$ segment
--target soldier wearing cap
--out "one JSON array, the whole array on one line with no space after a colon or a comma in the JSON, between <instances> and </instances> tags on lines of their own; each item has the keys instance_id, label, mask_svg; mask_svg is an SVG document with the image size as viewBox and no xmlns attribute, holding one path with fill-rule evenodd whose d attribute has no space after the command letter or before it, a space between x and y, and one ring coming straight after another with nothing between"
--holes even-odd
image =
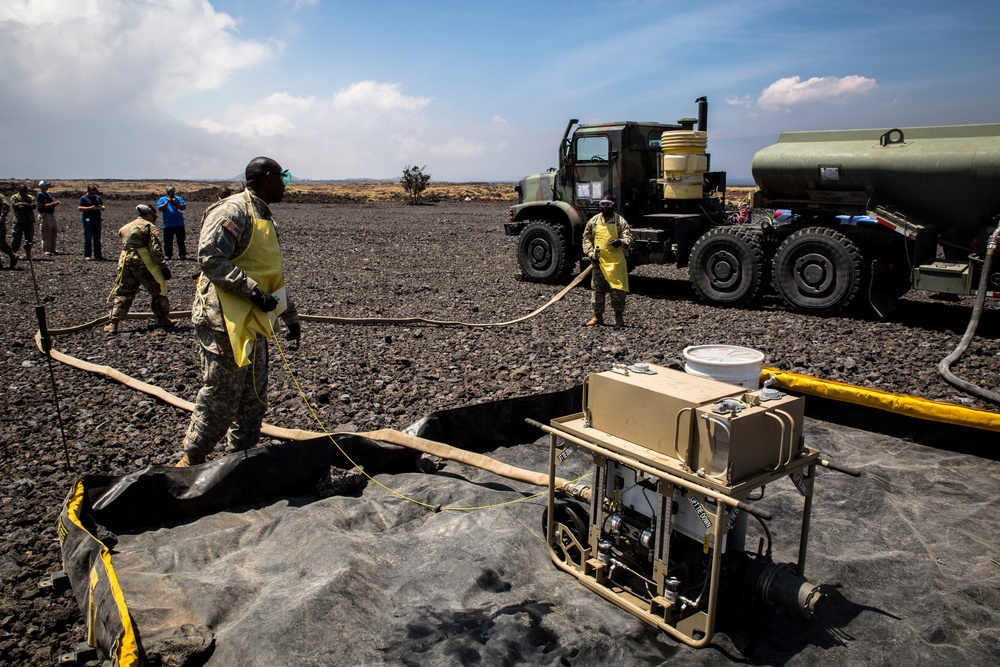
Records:
<instances>
[{"instance_id":1,"label":"soldier wearing cap","mask_svg":"<svg viewBox=\"0 0 1000 667\"><path fill-rule=\"evenodd\" d=\"M175 324L168 317L170 309L167 295L166 282L172 275L166 265L161 242L158 236L155 223L157 218L155 210L148 205L140 204L136 208L139 217L120 228L119 233L122 243L117 280L109 298L113 300L110 322L104 330L112 334L118 333L120 322L125 318L140 287L145 287L151 296L151 310L156 315L158 326L170 328Z\"/></svg>"},{"instance_id":2,"label":"soldier wearing cap","mask_svg":"<svg viewBox=\"0 0 1000 667\"><path fill-rule=\"evenodd\" d=\"M589 258L594 267L592 274L592 302L594 317L587 322L586 326L604 325L604 317L606 296L610 294L610 300L615 316L615 327L624 327L623 313L628 289L628 274L624 250L631 247L633 241L630 228L625 219L614 210L615 198L609 195L599 201L600 212L589 220L584 228L582 245L584 254Z\"/></svg>"},{"instance_id":3,"label":"soldier wearing cap","mask_svg":"<svg viewBox=\"0 0 1000 667\"><path fill-rule=\"evenodd\" d=\"M18 192L11 196L11 203L14 215L11 248L15 255L20 249L23 237L26 257L33 243L35 222L34 213L36 206L34 196L28 192L28 184L22 183L19 187Z\"/></svg>"},{"instance_id":4,"label":"soldier wearing cap","mask_svg":"<svg viewBox=\"0 0 1000 667\"><path fill-rule=\"evenodd\" d=\"M36 194L36 204L42 239L43 251L44 255L58 255L56 247L58 232L58 225L54 213L60 202L47 193L51 185L48 181L43 180L39 182L39 190Z\"/></svg>"},{"instance_id":5,"label":"soldier wearing cap","mask_svg":"<svg viewBox=\"0 0 1000 667\"><path fill-rule=\"evenodd\" d=\"M277 230L269 206L282 200L292 176L271 158L257 157L245 168L246 190L216 202L206 210L202 219L198 251L198 260L201 272L192 309L192 319L200 345L204 383L199 391L183 445L184 453L177 466L186 467L202 463L224 436L230 450L245 450L257 444L266 407L268 376L268 338L276 335L276 316L281 318L287 330L284 337L297 345L300 337L300 326L294 306L284 295L282 259Z\"/></svg>"}]
</instances>

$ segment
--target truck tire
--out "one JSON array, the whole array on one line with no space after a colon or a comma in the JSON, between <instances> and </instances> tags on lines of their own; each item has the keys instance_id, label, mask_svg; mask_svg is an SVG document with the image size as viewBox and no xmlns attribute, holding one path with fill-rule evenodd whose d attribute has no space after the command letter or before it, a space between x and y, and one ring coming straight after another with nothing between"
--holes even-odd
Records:
<instances>
[{"instance_id":1,"label":"truck tire","mask_svg":"<svg viewBox=\"0 0 1000 667\"><path fill-rule=\"evenodd\" d=\"M764 282L764 256L759 236L750 231L734 227L720 227L709 230L696 241L692 249L689 262L689 274L691 283L701 301L715 306L730 307L745 307L753 301Z\"/></svg>"},{"instance_id":2,"label":"truck tire","mask_svg":"<svg viewBox=\"0 0 1000 667\"><path fill-rule=\"evenodd\" d=\"M524 279L535 282L552 283L565 282L572 271L575 258L570 259L570 245L566 238L564 228L544 221L530 221L520 235L518 246L518 258Z\"/></svg>"},{"instance_id":3,"label":"truck tire","mask_svg":"<svg viewBox=\"0 0 1000 667\"><path fill-rule=\"evenodd\" d=\"M779 246L774 258L772 281L775 290L788 307L797 312L819 315L834 315L850 305L857 293L862 282L862 256L856 244L848 237L834 229L823 227L809 227L793 233Z\"/></svg>"}]
</instances>

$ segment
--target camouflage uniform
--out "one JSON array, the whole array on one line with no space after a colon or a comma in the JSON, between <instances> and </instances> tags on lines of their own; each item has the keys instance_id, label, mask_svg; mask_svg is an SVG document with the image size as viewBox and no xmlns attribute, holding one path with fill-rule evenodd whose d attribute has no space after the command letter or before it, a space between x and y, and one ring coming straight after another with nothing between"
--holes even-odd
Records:
<instances>
[{"instance_id":1,"label":"camouflage uniform","mask_svg":"<svg viewBox=\"0 0 1000 667\"><path fill-rule=\"evenodd\" d=\"M10 200L13 208L14 220L11 245L13 252L17 253L20 249L23 237L26 248L33 244L35 221L34 215L35 205L34 197L30 192L23 196L19 192L12 195Z\"/></svg>"},{"instance_id":2,"label":"camouflage uniform","mask_svg":"<svg viewBox=\"0 0 1000 667\"><path fill-rule=\"evenodd\" d=\"M161 324L169 322L169 299L161 293L161 285L149 270L138 252L141 248L147 248L154 264L163 266L165 262L162 245L156 231L156 224L139 217L120 228L119 232L122 242L122 249L119 261L119 278L109 298L113 298L111 322L115 323L125 318L140 287L144 287L151 294L151 309Z\"/></svg>"},{"instance_id":3,"label":"camouflage uniform","mask_svg":"<svg viewBox=\"0 0 1000 667\"><path fill-rule=\"evenodd\" d=\"M0 251L8 255L10 263L10 269L15 267L17 260L15 255L6 241L6 220L11 208L7 201L6 197L0 194Z\"/></svg>"},{"instance_id":4,"label":"camouflage uniform","mask_svg":"<svg viewBox=\"0 0 1000 667\"><path fill-rule=\"evenodd\" d=\"M238 367L227 331L217 289L248 298L257 283L233 263L250 245L254 218L272 219L268 205L250 191L250 201L245 193L238 193L211 205L203 215L198 250L198 261L203 274L199 278L192 310L192 319L200 346L204 384L198 393L183 447L189 462L201 463L225 435L229 450L245 450L257 444L266 407L269 357L267 339L257 334L249 366ZM298 316L290 299L280 318L287 324L298 324Z\"/></svg>"},{"instance_id":5,"label":"camouflage uniform","mask_svg":"<svg viewBox=\"0 0 1000 667\"><path fill-rule=\"evenodd\" d=\"M605 303L606 295L610 295L611 307L616 314L620 314L624 311L626 300L626 291L610 288L600 268L595 265L591 280L592 286L591 299L595 316L603 318L606 308ZM594 228L599 222L603 222L603 214L599 213L589 220L584 229L582 242L583 254L588 257L594 253ZM633 242L630 226L622 216L615 212L613 215L614 221L618 226L618 237L622 240L624 247L631 247Z\"/></svg>"}]
</instances>

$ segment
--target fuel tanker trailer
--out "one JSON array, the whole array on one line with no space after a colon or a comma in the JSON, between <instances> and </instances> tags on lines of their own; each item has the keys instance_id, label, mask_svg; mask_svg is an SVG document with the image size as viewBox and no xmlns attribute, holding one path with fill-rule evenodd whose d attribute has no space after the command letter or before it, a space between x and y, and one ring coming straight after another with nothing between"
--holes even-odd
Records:
<instances>
[{"instance_id":1,"label":"fuel tanker trailer","mask_svg":"<svg viewBox=\"0 0 1000 667\"><path fill-rule=\"evenodd\" d=\"M989 267L982 283L986 249L1000 213L1000 124L782 133L777 143L756 153L751 168L757 188L751 201L754 208L789 209L793 214L790 224L764 224L748 233L757 236L764 255L724 248L702 260L711 294L712 272L723 276L733 271L723 253L752 265L744 273L769 271L772 287L792 310L828 315L846 308L861 293L880 315L892 310L892 302L911 288L963 296L976 294L982 284L988 297L1000 294L1000 270ZM723 301L728 292L720 288L717 295Z\"/></svg>"}]
</instances>

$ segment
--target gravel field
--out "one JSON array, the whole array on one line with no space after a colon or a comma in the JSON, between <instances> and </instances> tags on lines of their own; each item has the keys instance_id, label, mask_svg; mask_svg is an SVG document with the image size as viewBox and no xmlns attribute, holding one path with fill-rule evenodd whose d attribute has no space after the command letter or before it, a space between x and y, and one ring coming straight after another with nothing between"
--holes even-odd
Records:
<instances>
[{"instance_id":1,"label":"gravel field","mask_svg":"<svg viewBox=\"0 0 1000 667\"><path fill-rule=\"evenodd\" d=\"M303 324L301 349L288 352L288 369L273 355L267 422L290 428L320 430L296 389L296 380L328 430L368 430L409 425L430 411L573 386L589 371L607 369L613 361L671 364L686 345L720 343L750 346L765 352L765 365L874 388L987 409L996 409L951 387L937 374L937 363L957 346L970 318L972 299L945 303L911 292L892 316L882 320L855 313L824 319L790 313L772 296L754 310L726 310L699 305L683 271L667 267L639 267L633 276L624 329L583 327L590 314L589 291L582 286L532 321L499 328ZM70 463L68 471L46 358L34 346L36 296L27 262L0 274L6 351L0 367L3 413L0 435L0 512L5 528L0 547L0 665L49 665L84 639L82 618L71 592L39 591L38 583L61 568L56 523L60 505L74 478L83 473L119 474L177 460L189 415L102 377L52 363ZM416 317L486 323L517 319L546 302L559 288L516 281L516 240L503 234L507 205L470 202L419 206L399 204L280 204L273 207L281 229L288 292L303 314L355 317ZM55 339L56 349L91 362L107 365L193 401L202 378L191 322L181 320L173 332L150 328L147 320L130 320L114 338L97 328ZM59 256L38 258L33 269L50 328L69 327L106 315L117 262L83 262L80 218L71 210L61 210ZM974 342L953 369L961 376L992 391L1000 387L1000 316L995 302L988 304ZM195 261L174 261L169 285L172 310L189 311L198 270ZM134 202L114 201L107 206L104 236L105 254L114 261L118 227L134 217ZM200 216L206 203L190 202L187 212L189 253L194 254ZM140 292L132 311L149 311L145 292Z\"/></svg>"}]
</instances>

